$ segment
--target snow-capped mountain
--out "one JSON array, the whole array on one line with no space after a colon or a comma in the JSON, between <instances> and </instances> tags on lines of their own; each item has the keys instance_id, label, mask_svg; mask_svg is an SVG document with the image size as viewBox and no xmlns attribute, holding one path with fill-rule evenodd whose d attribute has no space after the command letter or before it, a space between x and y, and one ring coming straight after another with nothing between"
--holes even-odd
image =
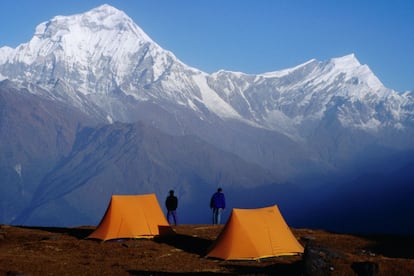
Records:
<instances>
[{"instance_id":1,"label":"snow-capped mountain","mask_svg":"<svg viewBox=\"0 0 414 276\"><path fill-rule=\"evenodd\" d=\"M0 181L3 187L0 223L32 216L30 224L58 222L62 217L52 212L56 209L68 214L75 213L84 218L81 223L90 223L89 219L106 206L108 195L121 192L128 193L156 190L158 195L174 186L188 197L182 200L192 204L188 209L198 208L192 198L202 199L205 192L219 184L231 188L236 202L245 205L253 188L260 191L260 203L274 201L274 194L283 194L300 200L313 193L315 184L329 188L327 193L318 193L313 202L319 202L322 194L334 202L337 196L334 187L347 187L349 180L369 172L391 173L413 167L410 153L414 148L414 91L401 93L385 87L368 66L360 63L354 54L323 61L313 59L293 68L253 75L240 72L220 71L210 74L184 64L172 53L163 49L139 28L125 13L106 4L84 13L68 16L57 16L38 25L32 40L15 48L0 47L0 150L7 153L0 157ZM86 206L92 203L80 196L89 191L96 193L94 212L88 213ZM292 187L301 187L301 195L285 192ZM292 202L281 197L281 205L292 206ZM259 204L252 200L250 207ZM55 222L50 217L60 217ZM73 223L81 222L73 218Z\"/></svg>"},{"instance_id":2,"label":"snow-capped mountain","mask_svg":"<svg viewBox=\"0 0 414 276\"><path fill-rule=\"evenodd\" d=\"M34 83L47 90L52 90L59 81L70 87L76 92L93 98L112 94L117 91L141 101L145 101L154 99L170 101L176 104L189 106L194 109L197 104L193 102L202 100L212 110L223 115L227 113L236 115L232 108L216 96L214 92L205 85L205 74L182 63L170 52L164 50L147 36L125 13L107 5L104 5L85 13L72 16L58 16L37 26L35 33L30 42L21 45L15 49L2 48L1 70L3 77L22 83Z\"/></svg>"},{"instance_id":3,"label":"snow-capped mountain","mask_svg":"<svg viewBox=\"0 0 414 276\"><path fill-rule=\"evenodd\" d=\"M384 127L403 128L403 122L412 117L413 111L409 107L411 100L408 95L398 93L383 86L379 79L374 75L367 65L361 65L353 54L339 58L334 58L325 62L313 60L289 69L252 76L239 73L226 72L222 71L209 76L209 84L244 117L254 121L261 125L270 129L282 129L287 133L301 131L307 125L324 118L330 109L337 108L336 113L343 126L357 128L369 131L374 131Z\"/></svg>"},{"instance_id":4,"label":"snow-capped mountain","mask_svg":"<svg viewBox=\"0 0 414 276\"><path fill-rule=\"evenodd\" d=\"M343 126L358 128L369 131L375 131L382 127L404 128L404 121L413 116L413 111L407 108L412 101L409 97L384 87L367 65L361 65L353 54L323 62L312 60L290 69L256 75L222 71L210 75L188 66L179 61L172 53L163 49L148 37L125 13L106 4L85 13L69 16L58 16L37 26L34 36L29 42L12 49L6 47L0 48L0 75L21 84L35 84L48 91L52 91L59 85L60 90L64 85L67 90L64 96L66 102L69 94L73 103L80 107L89 108L94 105L105 118L118 121L135 121L127 111L112 113L108 107L109 98L118 92L139 101L156 101L166 103L196 111L201 116L206 116L206 109L222 118L231 118L269 129L283 132L291 137L298 138L306 134L302 130L306 125L322 119L332 107L336 108L337 115ZM84 104L86 98L94 104ZM53 91L52 96L62 98Z\"/></svg>"}]
</instances>

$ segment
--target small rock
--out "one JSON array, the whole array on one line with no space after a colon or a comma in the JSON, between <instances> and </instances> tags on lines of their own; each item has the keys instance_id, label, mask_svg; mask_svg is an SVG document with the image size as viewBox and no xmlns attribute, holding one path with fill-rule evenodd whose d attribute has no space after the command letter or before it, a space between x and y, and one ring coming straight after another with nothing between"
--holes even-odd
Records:
<instances>
[{"instance_id":1,"label":"small rock","mask_svg":"<svg viewBox=\"0 0 414 276\"><path fill-rule=\"evenodd\" d=\"M351 266L355 273L359 276L378 276L380 275L379 271L379 267L378 263L365 261L367 262L354 262Z\"/></svg>"}]
</instances>

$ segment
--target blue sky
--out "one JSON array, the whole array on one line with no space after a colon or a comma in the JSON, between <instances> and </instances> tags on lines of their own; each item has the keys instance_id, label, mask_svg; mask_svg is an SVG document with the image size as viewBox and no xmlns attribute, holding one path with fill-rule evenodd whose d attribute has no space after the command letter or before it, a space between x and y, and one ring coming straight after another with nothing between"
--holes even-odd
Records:
<instances>
[{"instance_id":1,"label":"blue sky","mask_svg":"<svg viewBox=\"0 0 414 276\"><path fill-rule=\"evenodd\" d=\"M386 86L401 92L414 89L414 1L410 0L224 0L86 0L57 1L53 0L1 0L0 5L0 46L9 46L14 47L30 40L37 25L57 15L69 15L83 12L105 3L109 4L125 12L155 41L166 50L170 50L184 63L210 73L221 69L251 73L261 73L293 67L314 58L322 61L354 53L362 64L367 64Z\"/></svg>"}]
</instances>

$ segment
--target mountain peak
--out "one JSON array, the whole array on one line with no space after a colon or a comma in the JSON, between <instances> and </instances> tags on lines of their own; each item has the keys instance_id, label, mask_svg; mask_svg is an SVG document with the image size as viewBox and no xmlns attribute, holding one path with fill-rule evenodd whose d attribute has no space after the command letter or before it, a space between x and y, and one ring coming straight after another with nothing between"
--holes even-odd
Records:
<instances>
[{"instance_id":1,"label":"mountain peak","mask_svg":"<svg viewBox=\"0 0 414 276\"><path fill-rule=\"evenodd\" d=\"M384 88L382 83L371 70L367 64L361 64L353 53L342 57L332 58L326 63L331 71L331 75L335 76L343 73L347 74L348 81L352 81L354 83L358 83L362 82L375 91L383 90ZM381 95L387 95L382 93Z\"/></svg>"},{"instance_id":2,"label":"mountain peak","mask_svg":"<svg viewBox=\"0 0 414 276\"><path fill-rule=\"evenodd\" d=\"M330 61L330 63L334 65L336 67L343 69L350 69L355 68L361 66L361 64L359 61L356 57L354 53L351 53L351 54L343 56L344 57L332 58Z\"/></svg>"},{"instance_id":3,"label":"mountain peak","mask_svg":"<svg viewBox=\"0 0 414 276\"><path fill-rule=\"evenodd\" d=\"M112 14L118 14L120 13L124 14L123 12L116 8L108 4L104 4L99 6L95 8L94 8L89 11L91 13L95 13Z\"/></svg>"},{"instance_id":4,"label":"mountain peak","mask_svg":"<svg viewBox=\"0 0 414 276\"><path fill-rule=\"evenodd\" d=\"M93 33L102 30L111 30L119 32L127 31L131 31L137 35L142 39L146 41L152 41L133 21L129 16L122 11L115 8L109 5L105 4L86 12L67 16L54 16L51 20L44 22L37 26L35 34L38 38L52 37L58 33L59 36L68 33L72 30L78 32L82 29L90 29ZM60 41L59 37L53 39L56 41Z\"/></svg>"},{"instance_id":5,"label":"mountain peak","mask_svg":"<svg viewBox=\"0 0 414 276\"><path fill-rule=\"evenodd\" d=\"M137 90L134 85L143 86L159 78L175 59L171 53L164 50L157 44L128 16L124 12L105 4L86 12L72 15L60 15L38 25L32 39L27 43L22 44L15 49L10 50L3 47L0 52L4 57L0 57L0 64L10 63L15 65L24 64L26 72L30 70L30 74L23 74L9 71L6 73L0 72L0 79L8 78L25 82L33 82L47 86L54 85L55 81L61 79L73 86L76 90L86 94L98 92L105 93L112 90L126 82L130 82L129 74L139 74L141 82L136 82L126 90ZM38 70L42 67L46 70Z\"/></svg>"},{"instance_id":6,"label":"mountain peak","mask_svg":"<svg viewBox=\"0 0 414 276\"><path fill-rule=\"evenodd\" d=\"M98 25L104 26L108 28L115 28L121 25L129 24L133 23L132 19L128 16L122 11L115 8L107 4L105 4L82 14L81 13L82 21L87 21L92 22Z\"/></svg>"}]
</instances>

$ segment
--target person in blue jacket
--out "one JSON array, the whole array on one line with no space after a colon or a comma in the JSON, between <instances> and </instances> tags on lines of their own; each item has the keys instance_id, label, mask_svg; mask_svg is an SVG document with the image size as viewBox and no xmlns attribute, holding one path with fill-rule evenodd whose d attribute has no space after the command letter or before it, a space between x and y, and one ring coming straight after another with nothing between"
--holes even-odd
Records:
<instances>
[{"instance_id":1,"label":"person in blue jacket","mask_svg":"<svg viewBox=\"0 0 414 276\"><path fill-rule=\"evenodd\" d=\"M213 224L220 224L221 220L221 214L224 209L225 209L226 205L224 193L222 192L222 188L218 188L217 192L214 193L211 198L210 203L210 207L213 211Z\"/></svg>"}]
</instances>

